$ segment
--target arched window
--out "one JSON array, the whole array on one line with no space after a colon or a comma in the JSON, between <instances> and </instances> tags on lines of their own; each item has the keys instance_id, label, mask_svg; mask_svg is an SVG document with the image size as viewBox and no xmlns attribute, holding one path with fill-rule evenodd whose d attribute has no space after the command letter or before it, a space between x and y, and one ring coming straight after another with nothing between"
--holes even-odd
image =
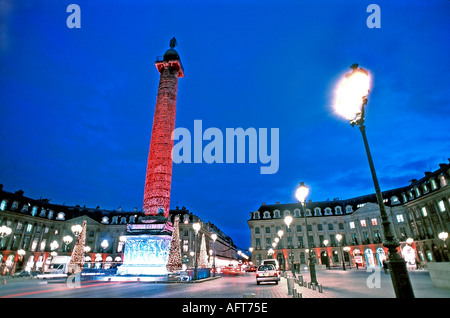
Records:
<instances>
[{"instance_id":1,"label":"arched window","mask_svg":"<svg viewBox=\"0 0 450 318\"><path fill-rule=\"evenodd\" d=\"M61 212L60 211L57 215L56 219L59 220L65 220L65 213Z\"/></svg>"},{"instance_id":2,"label":"arched window","mask_svg":"<svg viewBox=\"0 0 450 318\"><path fill-rule=\"evenodd\" d=\"M315 207L317 208L314 208L314 216L319 216L323 215L321 213L321 209L319 207Z\"/></svg>"},{"instance_id":3,"label":"arched window","mask_svg":"<svg viewBox=\"0 0 450 318\"><path fill-rule=\"evenodd\" d=\"M346 208L346 213L352 213L353 211L353 209L351 205L347 205Z\"/></svg>"},{"instance_id":4,"label":"arched window","mask_svg":"<svg viewBox=\"0 0 450 318\"><path fill-rule=\"evenodd\" d=\"M289 210L285 210L283 213L283 215L284 217L292 214L290 212Z\"/></svg>"},{"instance_id":5,"label":"arched window","mask_svg":"<svg viewBox=\"0 0 450 318\"><path fill-rule=\"evenodd\" d=\"M295 209L294 212L294 217L300 217L300 210L299 209Z\"/></svg>"},{"instance_id":6,"label":"arched window","mask_svg":"<svg viewBox=\"0 0 450 318\"><path fill-rule=\"evenodd\" d=\"M281 216L280 215L280 211L278 210L274 210L274 218L280 218Z\"/></svg>"},{"instance_id":7,"label":"arched window","mask_svg":"<svg viewBox=\"0 0 450 318\"><path fill-rule=\"evenodd\" d=\"M254 213L253 218L256 219L260 219L260 213L261 212L257 211L255 212Z\"/></svg>"},{"instance_id":8,"label":"arched window","mask_svg":"<svg viewBox=\"0 0 450 318\"><path fill-rule=\"evenodd\" d=\"M270 218L270 212L269 211L265 211L263 214L263 219L267 219Z\"/></svg>"},{"instance_id":9,"label":"arched window","mask_svg":"<svg viewBox=\"0 0 450 318\"><path fill-rule=\"evenodd\" d=\"M325 215L332 215L332 211L331 208L327 207L326 209L325 207Z\"/></svg>"},{"instance_id":10,"label":"arched window","mask_svg":"<svg viewBox=\"0 0 450 318\"><path fill-rule=\"evenodd\" d=\"M397 205L401 203L398 197L396 196L394 196L390 198L391 204L393 205Z\"/></svg>"},{"instance_id":11,"label":"arched window","mask_svg":"<svg viewBox=\"0 0 450 318\"><path fill-rule=\"evenodd\" d=\"M106 216L105 215L102 219L101 223L106 224L110 223L109 222L109 218Z\"/></svg>"},{"instance_id":12,"label":"arched window","mask_svg":"<svg viewBox=\"0 0 450 318\"><path fill-rule=\"evenodd\" d=\"M340 206L336 206L335 209L335 214L342 214L342 208Z\"/></svg>"}]
</instances>

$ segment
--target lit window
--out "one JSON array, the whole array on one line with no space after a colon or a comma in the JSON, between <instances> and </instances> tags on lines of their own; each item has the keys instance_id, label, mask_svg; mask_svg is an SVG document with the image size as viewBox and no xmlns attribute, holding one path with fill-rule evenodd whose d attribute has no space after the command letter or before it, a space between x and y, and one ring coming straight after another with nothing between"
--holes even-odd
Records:
<instances>
[{"instance_id":1,"label":"lit window","mask_svg":"<svg viewBox=\"0 0 450 318\"><path fill-rule=\"evenodd\" d=\"M367 226L366 221L367 220L360 220L361 227L366 227Z\"/></svg>"},{"instance_id":2,"label":"lit window","mask_svg":"<svg viewBox=\"0 0 450 318\"><path fill-rule=\"evenodd\" d=\"M400 223L404 222L404 220L403 215L397 215L396 218L397 218L397 222Z\"/></svg>"},{"instance_id":3,"label":"lit window","mask_svg":"<svg viewBox=\"0 0 450 318\"><path fill-rule=\"evenodd\" d=\"M355 227L355 222L351 221L353 222L349 222L349 225L351 229L354 229Z\"/></svg>"},{"instance_id":4,"label":"lit window","mask_svg":"<svg viewBox=\"0 0 450 318\"><path fill-rule=\"evenodd\" d=\"M439 208L441 212L445 212L445 206L443 201L442 200L438 202Z\"/></svg>"},{"instance_id":5,"label":"lit window","mask_svg":"<svg viewBox=\"0 0 450 318\"><path fill-rule=\"evenodd\" d=\"M7 201L6 200L2 200L1 204L0 205L0 210L4 211L6 208Z\"/></svg>"},{"instance_id":6,"label":"lit window","mask_svg":"<svg viewBox=\"0 0 450 318\"><path fill-rule=\"evenodd\" d=\"M27 232L31 232L33 225L31 224L27 224L26 231Z\"/></svg>"},{"instance_id":7,"label":"lit window","mask_svg":"<svg viewBox=\"0 0 450 318\"><path fill-rule=\"evenodd\" d=\"M422 207L421 211L422 209L422 214L425 218L427 215L427 211L426 207Z\"/></svg>"},{"instance_id":8,"label":"lit window","mask_svg":"<svg viewBox=\"0 0 450 318\"><path fill-rule=\"evenodd\" d=\"M377 218L372 218L371 220L372 226L377 226L378 225L378 221Z\"/></svg>"},{"instance_id":9,"label":"lit window","mask_svg":"<svg viewBox=\"0 0 450 318\"><path fill-rule=\"evenodd\" d=\"M59 212L57 215L56 219L59 220L64 220L65 218L65 214L63 212Z\"/></svg>"}]
</instances>

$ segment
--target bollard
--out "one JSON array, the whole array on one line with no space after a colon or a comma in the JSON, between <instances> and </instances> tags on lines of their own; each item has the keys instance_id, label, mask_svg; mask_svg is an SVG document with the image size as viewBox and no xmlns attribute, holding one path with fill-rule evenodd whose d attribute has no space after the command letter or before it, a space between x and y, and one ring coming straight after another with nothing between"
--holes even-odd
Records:
<instances>
[{"instance_id":1,"label":"bollard","mask_svg":"<svg viewBox=\"0 0 450 318\"><path fill-rule=\"evenodd\" d=\"M308 283L307 286L308 284L308 289L311 289L311 283L309 281Z\"/></svg>"},{"instance_id":2,"label":"bollard","mask_svg":"<svg viewBox=\"0 0 450 318\"><path fill-rule=\"evenodd\" d=\"M312 285L312 289L315 290L316 290L316 284L313 283Z\"/></svg>"},{"instance_id":3,"label":"bollard","mask_svg":"<svg viewBox=\"0 0 450 318\"><path fill-rule=\"evenodd\" d=\"M288 295L292 295L293 291L294 283L294 279L290 277L288 278L287 278L288 294Z\"/></svg>"},{"instance_id":4,"label":"bollard","mask_svg":"<svg viewBox=\"0 0 450 318\"><path fill-rule=\"evenodd\" d=\"M303 284L303 275L300 275L298 279L299 281L299 285L302 286Z\"/></svg>"},{"instance_id":5,"label":"bollard","mask_svg":"<svg viewBox=\"0 0 450 318\"><path fill-rule=\"evenodd\" d=\"M297 296L297 291L294 287L293 292L293 298L296 298Z\"/></svg>"},{"instance_id":6,"label":"bollard","mask_svg":"<svg viewBox=\"0 0 450 318\"><path fill-rule=\"evenodd\" d=\"M323 287L320 283L318 286L318 289L321 294L322 292L323 294Z\"/></svg>"}]
</instances>

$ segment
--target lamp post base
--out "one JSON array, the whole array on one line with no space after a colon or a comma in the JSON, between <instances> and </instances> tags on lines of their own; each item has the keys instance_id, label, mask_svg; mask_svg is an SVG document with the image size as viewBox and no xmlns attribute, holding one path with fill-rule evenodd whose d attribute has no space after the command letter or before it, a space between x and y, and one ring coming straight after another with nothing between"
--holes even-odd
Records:
<instances>
[{"instance_id":1,"label":"lamp post base","mask_svg":"<svg viewBox=\"0 0 450 318\"><path fill-rule=\"evenodd\" d=\"M406 262L400 257L396 259L390 259L387 263L390 273L391 278L395 293L397 298L403 298L407 299L411 298L415 298L414 294L407 269Z\"/></svg>"}]
</instances>

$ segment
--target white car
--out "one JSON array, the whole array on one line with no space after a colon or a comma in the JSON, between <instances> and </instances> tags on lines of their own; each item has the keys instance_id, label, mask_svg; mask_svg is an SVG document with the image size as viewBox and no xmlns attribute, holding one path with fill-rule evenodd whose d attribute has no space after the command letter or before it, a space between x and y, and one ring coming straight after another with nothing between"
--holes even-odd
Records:
<instances>
[{"instance_id":1,"label":"white car","mask_svg":"<svg viewBox=\"0 0 450 318\"><path fill-rule=\"evenodd\" d=\"M256 282L258 285L262 282L275 282L275 284L278 284L279 278L279 274L277 270L274 265L267 264L269 265L259 265L256 271Z\"/></svg>"}]
</instances>

